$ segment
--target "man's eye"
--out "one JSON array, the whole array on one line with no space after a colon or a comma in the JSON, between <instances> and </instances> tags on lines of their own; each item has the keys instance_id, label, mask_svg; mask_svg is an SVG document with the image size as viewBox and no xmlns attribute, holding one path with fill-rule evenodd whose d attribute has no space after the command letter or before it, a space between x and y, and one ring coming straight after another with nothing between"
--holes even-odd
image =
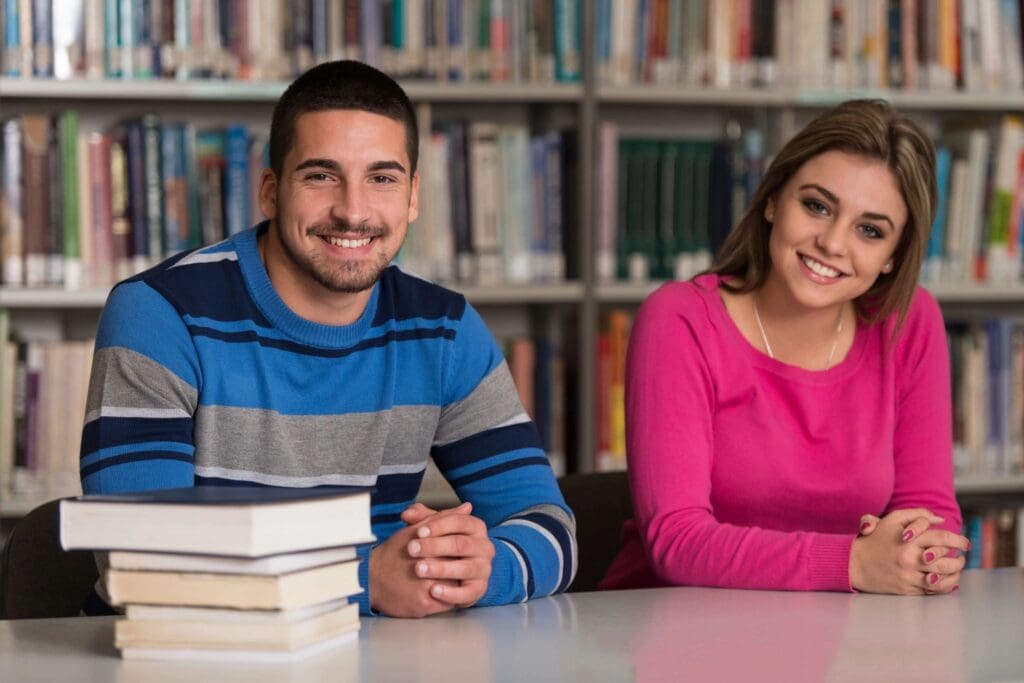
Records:
<instances>
[{"instance_id":1,"label":"man's eye","mask_svg":"<svg viewBox=\"0 0 1024 683\"><path fill-rule=\"evenodd\" d=\"M372 182L380 184L389 184L395 182L395 180L389 176L383 175L372 176Z\"/></svg>"},{"instance_id":2,"label":"man's eye","mask_svg":"<svg viewBox=\"0 0 1024 683\"><path fill-rule=\"evenodd\" d=\"M327 180L328 178L327 174L321 173L312 173L307 175L305 179L318 182Z\"/></svg>"}]
</instances>

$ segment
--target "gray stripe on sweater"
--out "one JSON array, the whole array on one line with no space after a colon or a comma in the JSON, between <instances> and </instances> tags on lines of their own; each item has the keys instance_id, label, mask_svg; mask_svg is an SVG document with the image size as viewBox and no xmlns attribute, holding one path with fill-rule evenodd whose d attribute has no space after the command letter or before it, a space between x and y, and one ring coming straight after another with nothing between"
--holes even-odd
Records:
<instances>
[{"instance_id":1,"label":"gray stripe on sweater","mask_svg":"<svg viewBox=\"0 0 1024 683\"><path fill-rule=\"evenodd\" d=\"M486 376L466 398L446 406L441 415L434 444L436 446L452 443L486 430L520 421L528 421L506 362L502 361L491 373Z\"/></svg>"},{"instance_id":2,"label":"gray stripe on sweater","mask_svg":"<svg viewBox=\"0 0 1024 683\"><path fill-rule=\"evenodd\" d=\"M94 355L88 392L85 422L89 423L103 415L116 416L120 414L147 410L158 411L178 410L185 416L192 414L198 401L197 390L165 367L142 354L124 347L107 347L96 351Z\"/></svg>"},{"instance_id":3,"label":"gray stripe on sweater","mask_svg":"<svg viewBox=\"0 0 1024 683\"><path fill-rule=\"evenodd\" d=\"M225 478L261 480L253 477L301 478L319 482L325 477L372 477L371 484L379 474L421 472L429 454L440 410L437 406L397 406L388 411L308 416L283 415L272 410L216 406L201 406L195 416L196 469L215 468L235 473Z\"/></svg>"}]
</instances>

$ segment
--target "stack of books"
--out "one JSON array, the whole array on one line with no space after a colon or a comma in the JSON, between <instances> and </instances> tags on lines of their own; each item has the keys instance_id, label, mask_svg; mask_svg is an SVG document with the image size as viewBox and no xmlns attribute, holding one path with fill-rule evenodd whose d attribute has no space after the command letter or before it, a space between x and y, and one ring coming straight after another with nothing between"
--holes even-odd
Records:
<instances>
[{"instance_id":1,"label":"stack of books","mask_svg":"<svg viewBox=\"0 0 1024 683\"><path fill-rule=\"evenodd\" d=\"M61 502L61 541L63 548L109 551L109 568L104 576L107 593L114 605L125 607L125 617L115 623L115 645L126 659L291 659L313 654L354 638L359 628L358 606L349 599L360 592L356 546L372 541L368 490L326 488L302 489L209 486L131 494L85 496Z\"/></svg>"}]
</instances>

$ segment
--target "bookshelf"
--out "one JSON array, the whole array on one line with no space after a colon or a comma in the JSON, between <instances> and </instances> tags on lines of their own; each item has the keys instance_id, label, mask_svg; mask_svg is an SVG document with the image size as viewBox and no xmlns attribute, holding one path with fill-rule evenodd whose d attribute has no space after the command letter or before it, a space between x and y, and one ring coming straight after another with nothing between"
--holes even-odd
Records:
<instances>
[{"instance_id":1,"label":"bookshelf","mask_svg":"<svg viewBox=\"0 0 1024 683\"><path fill-rule=\"evenodd\" d=\"M571 132L576 140L578 173L567 197L573 199L574 226L566 226L564 245L571 279L557 283L486 286L455 284L494 326L526 332L555 327L574 343L569 353L577 371L565 398L570 414L571 470L587 472L597 468L596 406L598 349L595 338L605 312L616 307L635 308L661 281L605 282L598 279L595 261L599 194L597 149L600 122L613 119L627 133L653 131L657 135L722 136L725 123L732 118L764 130L768 152L816 112L853 97L880 97L917 114L932 128L949 119L970 118L995 123L1002 114L1024 111L1024 91L1000 90L984 92L905 90L870 87L837 90L789 85L727 88L676 86L649 83L615 84L601 78L595 53L599 46L598 13L606 2L576 2L582 28L579 82L429 82L405 79L401 82L417 107L422 124L458 118L523 121L532 131L551 126ZM70 80L0 77L0 93L5 117L22 112L50 112L81 106L84 118L112 122L120 116L146 111L166 112L204 124L238 118L268 126L271 107L288 83L283 81L263 82L211 80ZM0 308L10 310L13 324L45 325L47 321L72 318L71 328L82 332L95 322L109 289L102 287L75 291L0 287ZM1024 313L1024 285L999 287L972 285L940 285L931 289L949 313ZM958 493L1024 494L1024 477L965 477L957 482ZM24 509L25 501L0 501L0 517ZM57 325L62 331L70 327L65 320Z\"/></svg>"}]
</instances>

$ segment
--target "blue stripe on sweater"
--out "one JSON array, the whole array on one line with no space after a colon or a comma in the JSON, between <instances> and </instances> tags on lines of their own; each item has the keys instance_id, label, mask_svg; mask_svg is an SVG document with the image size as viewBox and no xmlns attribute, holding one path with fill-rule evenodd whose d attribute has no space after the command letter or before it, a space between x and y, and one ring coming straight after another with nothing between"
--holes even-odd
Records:
<instances>
[{"instance_id":1,"label":"blue stripe on sweater","mask_svg":"<svg viewBox=\"0 0 1024 683\"><path fill-rule=\"evenodd\" d=\"M195 449L191 443L185 443L169 441L146 441L136 443L114 446L83 454L80 460L79 466L83 471L101 464L106 460L130 454L136 454L150 451L157 452L184 454L188 456L190 460Z\"/></svg>"},{"instance_id":2,"label":"blue stripe on sweater","mask_svg":"<svg viewBox=\"0 0 1024 683\"><path fill-rule=\"evenodd\" d=\"M526 571L526 598L534 597L536 591L536 587L534 577L534 572L531 565L530 556L523 546L505 534L497 534L492 532L493 535L507 543L517 551L521 557L525 565Z\"/></svg>"},{"instance_id":3,"label":"blue stripe on sweater","mask_svg":"<svg viewBox=\"0 0 1024 683\"><path fill-rule=\"evenodd\" d=\"M424 361L447 343L442 339L422 339L395 346L371 348L344 358L306 356L300 365L293 354L285 350L267 349L256 344L237 344L201 337L194 340L199 353L204 359L203 389L200 396L201 404L273 410L285 415L330 415L348 413L376 412L386 407L409 405L439 405L441 398L441 369ZM274 391L268 391L268 378L289 377Z\"/></svg>"},{"instance_id":4,"label":"blue stripe on sweater","mask_svg":"<svg viewBox=\"0 0 1024 683\"><path fill-rule=\"evenodd\" d=\"M102 449L135 442L140 434L145 434L148 440L158 441L181 442L191 444L193 440L194 418L154 418L102 417L86 424L83 430L81 453L86 454Z\"/></svg>"},{"instance_id":5,"label":"blue stripe on sweater","mask_svg":"<svg viewBox=\"0 0 1024 683\"><path fill-rule=\"evenodd\" d=\"M205 337L235 344L256 343L264 347L282 350L295 354L328 358L332 359L343 358L364 350L385 347L395 342L413 341L439 338L451 340L455 338L455 331L442 325L432 328L422 328L413 330L389 331L375 337L368 338L350 347L338 349L319 348L294 342L284 338L267 337L252 331L225 332L213 328L188 325L189 332L196 337Z\"/></svg>"},{"instance_id":6,"label":"blue stripe on sweater","mask_svg":"<svg viewBox=\"0 0 1024 683\"><path fill-rule=\"evenodd\" d=\"M573 577L572 572L573 566L572 557L572 543L567 530L564 526L550 516L541 513L536 512L512 518L527 520L537 524L549 532L557 541L561 550L563 560L562 575L556 590L561 591L565 589Z\"/></svg>"},{"instance_id":7,"label":"blue stripe on sweater","mask_svg":"<svg viewBox=\"0 0 1024 683\"><path fill-rule=\"evenodd\" d=\"M193 387L197 387L200 370L195 354L195 349L179 316L167 300L142 281L119 285L111 292L101 318L97 334L96 345L97 350L113 346L128 348L149 358L163 366Z\"/></svg>"},{"instance_id":8,"label":"blue stripe on sweater","mask_svg":"<svg viewBox=\"0 0 1024 683\"><path fill-rule=\"evenodd\" d=\"M530 448L542 449L542 443L533 422L525 422L484 431L452 443L432 448L431 453L441 472L447 474L451 471L474 463L483 458L488 458L510 450Z\"/></svg>"},{"instance_id":9,"label":"blue stripe on sweater","mask_svg":"<svg viewBox=\"0 0 1024 683\"><path fill-rule=\"evenodd\" d=\"M534 466L538 466L546 468L550 471L550 463L546 456L541 453L532 457L525 457L512 461L493 466L470 475L457 479L450 480L451 486L456 487L465 486L469 484L520 468Z\"/></svg>"},{"instance_id":10,"label":"blue stripe on sweater","mask_svg":"<svg viewBox=\"0 0 1024 683\"><path fill-rule=\"evenodd\" d=\"M127 456L122 460L106 463L104 467L88 473L82 472L82 482L83 492L87 494L97 493L137 492L155 489L189 486L193 484L194 472L192 458L180 453L146 452Z\"/></svg>"},{"instance_id":11,"label":"blue stripe on sweater","mask_svg":"<svg viewBox=\"0 0 1024 683\"><path fill-rule=\"evenodd\" d=\"M259 339L274 340L290 340L289 336L276 328L257 325L254 321L246 319L228 320L221 320L184 314L183 319L189 328L213 330L227 336L242 333L254 333ZM415 332L419 330L436 330L439 326L454 331L455 321L449 321L445 318L433 319L419 317L405 320L388 320L383 324L369 329L366 336L370 338L376 338L391 332ZM311 348L296 344L301 348Z\"/></svg>"}]
</instances>

